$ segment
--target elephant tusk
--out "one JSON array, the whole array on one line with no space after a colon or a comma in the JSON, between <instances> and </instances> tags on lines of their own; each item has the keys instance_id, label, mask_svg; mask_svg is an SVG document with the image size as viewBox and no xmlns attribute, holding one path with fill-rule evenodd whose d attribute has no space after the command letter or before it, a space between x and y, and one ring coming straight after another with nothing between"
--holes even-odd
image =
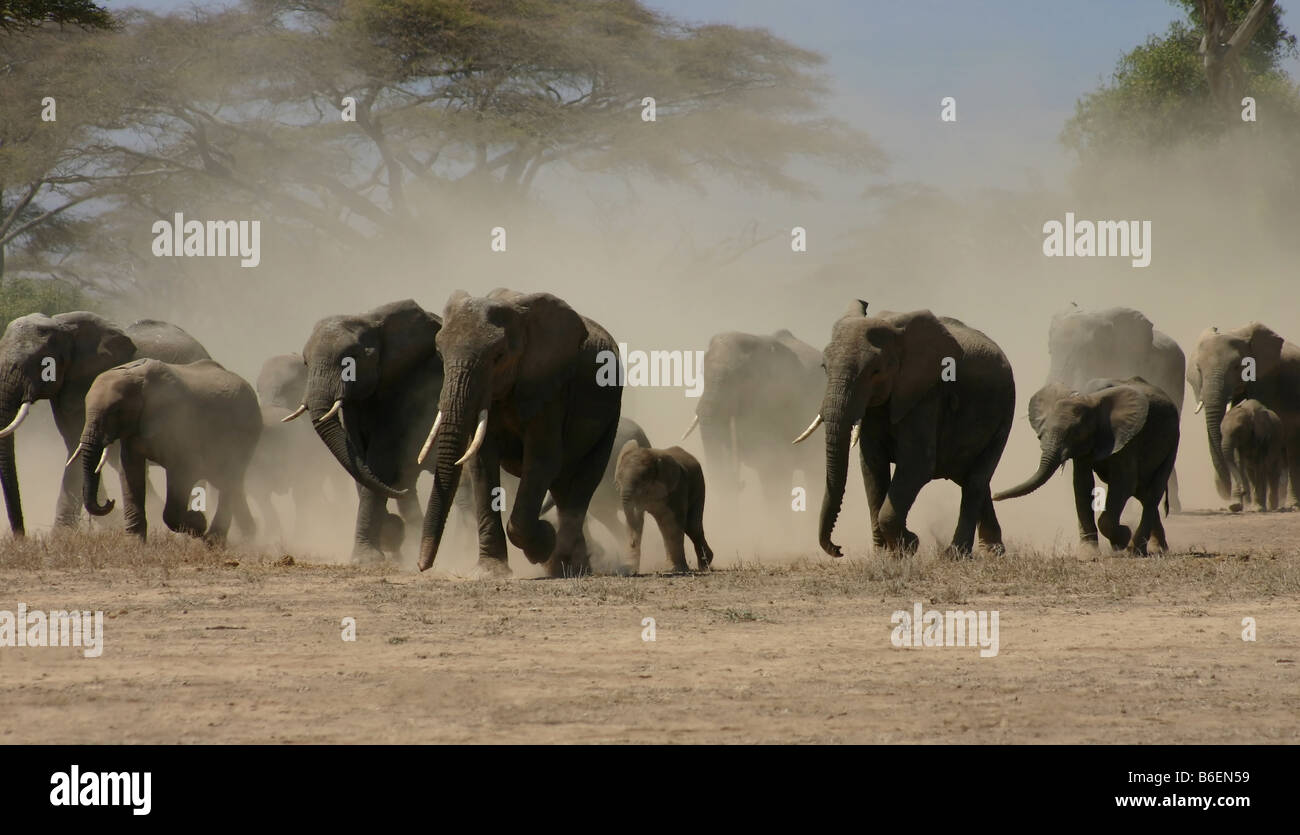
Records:
<instances>
[{"instance_id":1,"label":"elephant tusk","mask_svg":"<svg viewBox=\"0 0 1300 835\"><path fill-rule=\"evenodd\" d=\"M85 446L84 442L79 444L65 464L65 468L71 465L77 458Z\"/></svg>"},{"instance_id":2,"label":"elephant tusk","mask_svg":"<svg viewBox=\"0 0 1300 835\"><path fill-rule=\"evenodd\" d=\"M330 419L342 409L342 400L340 399L335 401L331 409L314 423L322 423Z\"/></svg>"},{"instance_id":3,"label":"elephant tusk","mask_svg":"<svg viewBox=\"0 0 1300 835\"><path fill-rule=\"evenodd\" d=\"M1203 400L1197 402L1194 412L1194 414L1199 414L1204 406Z\"/></svg>"},{"instance_id":4,"label":"elephant tusk","mask_svg":"<svg viewBox=\"0 0 1300 835\"><path fill-rule=\"evenodd\" d=\"M808 438L823 421L822 417L819 413L805 431L792 441L792 444L797 444Z\"/></svg>"},{"instance_id":5,"label":"elephant tusk","mask_svg":"<svg viewBox=\"0 0 1300 835\"><path fill-rule=\"evenodd\" d=\"M470 444L464 455L459 460L455 462L455 466L461 466L476 454L482 443L487 430L488 410L484 409L479 412L479 420L474 435Z\"/></svg>"},{"instance_id":6,"label":"elephant tusk","mask_svg":"<svg viewBox=\"0 0 1300 835\"><path fill-rule=\"evenodd\" d=\"M440 409L437 414L431 430L426 440L419 453L417 460L417 464L423 464L434 443L435 437L442 420L442 413Z\"/></svg>"},{"instance_id":7,"label":"elephant tusk","mask_svg":"<svg viewBox=\"0 0 1300 835\"><path fill-rule=\"evenodd\" d=\"M282 424L283 423L291 422L304 414L307 410L307 406L302 403L295 411L281 419Z\"/></svg>"},{"instance_id":8,"label":"elephant tusk","mask_svg":"<svg viewBox=\"0 0 1300 835\"><path fill-rule=\"evenodd\" d=\"M106 461L108 449L107 445L105 445L94 471L98 475L103 467Z\"/></svg>"},{"instance_id":9,"label":"elephant tusk","mask_svg":"<svg viewBox=\"0 0 1300 835\"><path fill-rule=\"evenodd\" d=\"M699 422L699 415L695 414L688 428L681 437L682 441L686 440L689 435L695 430Z\"/></svg>"},{"instance_id":10,"label":"elephant tusk","mask_svg":"<svg viewBox=\"0 0 1300 835\"><path fill-rule=\"evenodd\" d=\"M850 448L856 447L859 441L861 428L860 427L860 423L855 423L852 428L850 438Z\"/></svg>"},{"instance_id":11,"label":"elephant tusk","mask_svg":"<svg viewBox=\"0 0 1300 835\"><path fill-rule=\"evenodd\" d=\"M32 405L29 401L25 401L20 406L14 419L10 424L0 431L0 438L8 437L14 433L26 418Z\"/></svg>"}]
</instances>

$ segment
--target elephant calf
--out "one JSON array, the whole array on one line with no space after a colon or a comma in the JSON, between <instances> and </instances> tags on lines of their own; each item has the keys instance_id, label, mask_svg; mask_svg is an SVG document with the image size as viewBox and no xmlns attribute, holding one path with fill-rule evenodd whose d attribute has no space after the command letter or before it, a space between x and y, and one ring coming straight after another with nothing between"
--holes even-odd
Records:
<instances>
[{"instance_id":1,"label":"elephant calf","mask_svg":"<svg viewBox=\"0 0 1300 835\"><path fill-rule=\"evenodd\" d=\"M1247 399L1227 412L1221 423L1221 450L1228 467L1233 484L1233 500L1228 509L1238 513L1253 498L1260 511L1276 510L1281 506L1282 492L1286 483L1286 454L1283 438L1283 426L1279 415L1255 399Z\"/></svg>"},{"instance_id":2,"label":"elephant calf","mask_svg":"<svg viewBox=\"0 0 1300 835\"><path fill-rule=\"evenodd\" d=\"M708 570L714 556L705 538L702 524L705 496L705 483L699 460L677 445L667 449L642 448L633 438L624 444L618 455L615 478L631 534L630 547L633 570L639 570L641 538L645 513L650 513L658 524L667 554L675 571L688 571L683 545L683 535L689 536L694 546L699 570Z\"/></svg>"},{"instance_id":3,"label":"elephant calf","mask_svg":"<svg viewBox=\"0 0 1300 835\"><path fill-rule=\"evenodd\" d=\"M170 530L208 538L211 543L223 543L233 515L247 534L253 534L254 526L245 495L244 478L262 429L262 416L255 392L244 380L210 359L179 366L147 358L109 369L98 376L85 395L85 422L79 445L67 464L71 465L80 455L84 474L83 501L91 515L104 516L113 510L114 501L98 502L99 475L108 443L121 440L122 488L127 532L146 538L145 500L147 462L154 462L166 469L167 485L163 520ZM193 486L202 478L219 491L218 506L210 527L202 511L191 506Z\"/></svg>"},{"instance_id":4,"label":"elephant calf","mask_svg":"<svg viewBox=\"0 0 1300 835\"><path fill-rule=\"evenodd\" d=\"M1047 384L1030 399L1029 419L1040 440L1042 452L1038 471L1024 483L992 497L996 501L1024 496L1043 486L1067 460L1072 460L1075 501L1082 541L1096 545L1099 527L1116 551L1129 545L1135 553L1146 555L1148 540L1153 534L1161 550L1169 549L1159 514L1159 503L1166 495L1179 441L1179 412L1167 394L1137 376L1123 380L1102 379L1090 381L1080 393L1056 383ZM1118 520L1130 496L1142 502L1142 516L1135 534ZM1094 474L1108 485L1100 518L1094 518Z\"/></svg>"}]
</instances>

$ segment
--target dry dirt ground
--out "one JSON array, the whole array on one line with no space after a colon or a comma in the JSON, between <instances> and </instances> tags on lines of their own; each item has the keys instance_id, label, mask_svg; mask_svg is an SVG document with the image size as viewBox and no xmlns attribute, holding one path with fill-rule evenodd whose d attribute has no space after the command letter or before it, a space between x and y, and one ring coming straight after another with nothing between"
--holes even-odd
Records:
<instances>
[{"instance_id":1,"label":"dry dirt ground","mask_svg":"<svg viewBox=\"0 0 1300 835\"><path fill-rule=\"evenodd\" d=\"M400 567L352 568L286 561L277 553L218 551L165 535L142 547L117 534L44 536L0 545L0 609L101 609L105 612L103 656L87 660L77 648L0 648L0 741L11 743L258 743L932 742L1093 743L1144 742L1268 743L1300 740L1300 514L1202 514L1170 517L1170 539L1191 547L1150 559L1014 547L1005 555L952 563L929 551L911 559L787 555L726 566L707 575L481 580L418 574ZM999 654L985 659L975 647L895 648L890 615L919 601L927 608L999 611ZM356 641L343 641L343 618L356 619ZM1257 641L1241 639L1246 617L1257 623ZM644 618L655 619L655 642L642 640Z\"/></svg>"}]
</instances>

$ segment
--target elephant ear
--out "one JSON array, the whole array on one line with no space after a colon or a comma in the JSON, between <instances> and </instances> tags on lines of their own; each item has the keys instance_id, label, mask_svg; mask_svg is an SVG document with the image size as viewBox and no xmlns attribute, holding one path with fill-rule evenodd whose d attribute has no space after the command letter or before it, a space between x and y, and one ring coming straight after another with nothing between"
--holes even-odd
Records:
<instances>
[{"instance_id":1,"label":"elephant ear","mask_svg":"<svg viewBox=\"0 0 1300 835\"><path fill-rule=\"evenodd\" d=\"M562 300L548 292L518 296L510 302L522 317L524 344L515 383L516 405L521 418L527 420L534 415L577 373L595 373L596 367L578 369L578 360L588 336L587 327L581 316Z\"/></svg>"},{"instance_id":2,"label":"elephant ear","mask_svg":"<svg viewBox=\"0 0 1300 835\"><path fill-rule=\"evenodd\" d=\"M1139 433L1145 424L1149 409L1149 400L1144 394L1131 386L1121 385L1101 391L1094 395L1098 403L1098 418L1101 430L1097 434L1097 445L1094 454L1096 460L1102 460L1119 452Z\"/></svg>"},{"instance_id":3,"label":"elephant ear","mask_svg":"<svg viewBox=\"0 0 1300 835\"><path fill-rule=\"evenodd\" d=\"M616 455L615 480L614 482L616 489L621 490L621 484L618 479L618 475L622 468L624 458L630 453L639 448L639 445L636 439L628 439Z\"/></svg>"},{"instance_id":4,"label":"elephant ear","mask_svg":"<svg viewBox=\"0 0 1300 835\"><path fill-rule=\"evenodd\" d=\"M1197 362L1191 362L1186 365L1185 377L1193 392L1194 396L1198 401L1201 400L1201 395L1202 377L1201 370Z\"/></svg>"},{"instance_id":5,"label":"elephant ear","mask_svg":"<svg viewBox=\"0 0 1300 835\"><path fill-rule=\"evenodd\" d=\"M380 384L384 389L399 384L413 366L425 363L436 351L436 337L441 328L442 318L420 307L414 300L408 299L385 305L371 312L375 318L381 346Z\"/></svg>"},{"instance_id":6,"label":"elephant ear","mask_svg":"<svg viewBox=\"0 0 1300 835\"><path fill-rule=\"evenodd\" d=\"M1036 435L1040 434L1044 423L1048 414L1057 402L1071 394L1069 388L1059 383L1049 383L1043 387L1031 397L1028 408L1028 417Z\"/></svg>"},{"instance_id":7,"label":"elephant ear","mask_svg":"<svg viewBox=\"0 0 1300 835\"><path fill-rule=\"evenodd\" d=\"M1279 335L1263 324L1254 322L1247 326L1250 356L1254 357L1259 372L1264 372L1276 368L1281 358L1281 353L1285 340Z\"/></svg>"},{"instance_id":8,"label":"elephant ear","mask_svg":"<svg viewBox=\"0 0 1300 835\"><path fill-rule=\"evenodd\" d=\"M93 378L107 369L129 362L135 357L137 346L121 328L96 316L94 321L82 319L70 324L74 337L71 361L73 367L69 374L71 378Z\"/></svg>"},{"instance_id":9,"label":"elephant ear","mask_svg":"<svg viewBox=\"0 0 1300 835\"><path fill-rule=\"evenodd\" d=\"M896 424L940 381L943 359L950 358L958 362L965 352L949 330L928 309L900 316L891 322L901 329L902 354L898 373L890 399L890 420ZM961 373L959 366L956 373Z\"/></svg>"}]
</instances>

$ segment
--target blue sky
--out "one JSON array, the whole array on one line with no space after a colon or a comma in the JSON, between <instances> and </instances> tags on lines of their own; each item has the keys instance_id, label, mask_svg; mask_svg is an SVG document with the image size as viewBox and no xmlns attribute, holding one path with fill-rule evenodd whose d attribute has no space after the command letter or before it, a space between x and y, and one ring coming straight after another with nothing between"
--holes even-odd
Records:
<instances>
[{"instance_id":1,"label":"blue sky","mask_svg":"<svg viewBox=\"0 0 1300 835\"><path fill-rule=\"evenodd\" d=\"M1151 34L1163 32L1182 10L1162 0L890 0L647 0L649 5L682 20L761 27L826 57L836 93L830 104L837 116L867 131L890 154L890 179L908 179L958 187L993 185L1022 186L1031 178L1058 184L1070 161L1056 139L1079 98L1109 76L1120 56ZM196 4L187 0L109 1L109 8L141 7L159 11L182 9ZM939 101L947 95L957 98L957 125L939 124ZM1288 62L1292 78L1300 78L1300 60ZM1300 17L1287 20L1292 30L1300 30Z\"/></svg>"}]
</instances>

